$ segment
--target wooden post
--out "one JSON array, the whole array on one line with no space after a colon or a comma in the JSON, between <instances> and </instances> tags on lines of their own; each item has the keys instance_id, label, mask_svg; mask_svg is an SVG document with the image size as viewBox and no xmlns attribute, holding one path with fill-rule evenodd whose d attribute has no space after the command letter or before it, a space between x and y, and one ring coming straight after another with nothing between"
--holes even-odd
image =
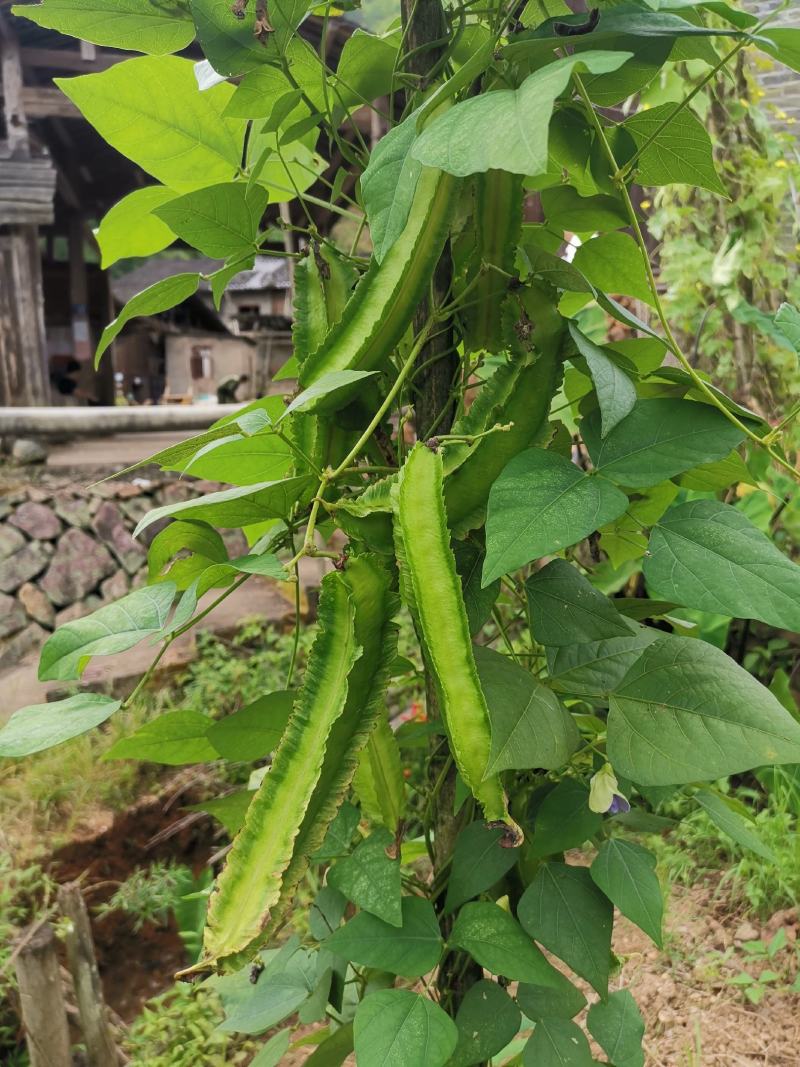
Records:
<instances>
[{"instance_id":1,"label":"wooden post","mask_svg":"<svg viewBox=\"0 0 800 1067\"><path fill-rule=\"evenodd\" d=\"M49 923L45 923L30 935L23 933L15 965L22 1015L31 1067L72 1067L67 1019L53 929Z\"/></svg>"},{"instance_id":2,"label":"wooden post","mask_svg":"<svg viewBox=\"0 0 800 1067\"><path fill-rule=\"evenodd\" d=\"M59 886L58 899L61 912L70 921L65 937L68 966L73 980L81 1028L85 1042L88 1067L117 1067L119 1059L109 1023L97 966L89 917L80 887L75 884Z\"/></svg>"},{"instance_id":3,"label":"wooden post","mask_svg":"<svg viewBox=\"0 0 800 1067\"><path fill-rule=\"evenodd\" d=\"M28 406L47 405L51 401L47 369L41 265L37 225L13 224L0 237L0 404L7 406ZM7 140L0 145L0 154L15 160L30 160L30 147L23 95L23 75L18 41L0 10L0 72L3 90L3 113Z\"/></svg>"}]
</instances>

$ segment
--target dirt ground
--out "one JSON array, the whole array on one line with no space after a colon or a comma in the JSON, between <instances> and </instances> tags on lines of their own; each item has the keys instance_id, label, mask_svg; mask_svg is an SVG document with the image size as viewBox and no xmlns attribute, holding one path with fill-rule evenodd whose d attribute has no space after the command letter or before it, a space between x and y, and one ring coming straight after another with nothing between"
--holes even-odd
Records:
<instances>
[{"instance_id":1,"label":"dirt ground","mask_svg":"<svg viewBox=\"0 0 800 1067\"><path fill-rule=\"evenodd\" d=\"M762 938L768 940L782 927L790 945L767 965L782 973L782 985L791 984L797 972L798 909L777 913L764 927L725 911L725 895L715 895L711 886L673 887L667 911L665 951L660 953L643 933L626 920L618 917L613 950L625 961L617 982L631 989L646 1020L645 1050L647 1067L796 1067L800 1062L800 995L771 990L757 1007L747 1002L740 987L729 985L730 979L745 970L757 975L767 964L749 960L741 948L742 942ZM719 958L732 946L735 951L729 961Z\"/></svg>"}]
</instances>

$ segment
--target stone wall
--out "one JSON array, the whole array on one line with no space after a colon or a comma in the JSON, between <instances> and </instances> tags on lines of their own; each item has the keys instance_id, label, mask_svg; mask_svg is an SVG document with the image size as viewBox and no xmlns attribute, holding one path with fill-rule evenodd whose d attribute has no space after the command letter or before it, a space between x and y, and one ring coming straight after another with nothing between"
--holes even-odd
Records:
<instances>
[{"instance_id":1,"label":"stone wall","mask_svg":"<svg viewBox=\"0 0 800 1067\"><path fill-rule=\"evenodd\" d=\"M40 646L56 626L85 615L144 583L147 577L146 552L151 541L169 520L151 525L137 541L131 535L139 520L152 508L220 489L217 483L161 475L114 480L85 487L108 472L51 472L26 469L0 473L0 670L16 665L22 656ZM242 532L234 530L223 535L231 557L247 551Z\"/></svg>"},{"instance_id":2,"label":"stone wall","mask_svg":"<svg viewBox=\"0 0 800 1067\"><path fill-rule=\"evenodd\" d=\"M762 70L758 71L758 78L766 92L766 99L775 106L779 114L776 118L776 125L784 125L790 119L789 127L796 134L800 128L800 74L777 63L767 62ZM800 4L795 1L782 11L773 24L775 26L800 28ZM760 18L776 9L782 0L746 0L743 6L753 14Z\"/></svg>"}]
</instances>

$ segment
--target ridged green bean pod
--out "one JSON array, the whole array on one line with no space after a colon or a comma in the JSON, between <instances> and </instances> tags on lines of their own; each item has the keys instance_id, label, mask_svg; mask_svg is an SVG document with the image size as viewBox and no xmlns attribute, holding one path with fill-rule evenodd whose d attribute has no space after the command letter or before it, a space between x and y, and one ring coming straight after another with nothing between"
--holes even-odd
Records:
<instances>
[{"instance_id":1,"label":"ridged green bean pod","mask_svg":"<svg viewBox=\"0 0 800 1067\"><path fill-rule=\"evenodd\" d=\"M463 779L481 805L487 820L507 825L507 844L519 844L522 832L509 816L505 794L499 775L484 778L491 746L490 716L477 674L460 581L456 571L444 509L442 457L439 453L418 442L402 467L396 494L396 528L399 536L402 588L420 630L428 663L435 679L442 716L456 765Z\"/></svg>"},{"instance_id":2,"label":"ridged green bean pod","mask_svg":"<svg viewBox=\"0 0 800 1067\"><path fill-rule=\"evenodd\" d=\"M307 357L301 368L300 384L305 389L329 372L345 370L370 370L382 366L408 329L441 253L448 232L456 182L453 177L435 169L425 168L420 175L405 229L378 266L375 262L358 283L344 310L341 320L332 328L318 349ZM331 410L330 397L321 397L311 411ZM351 397L338 393L335 407L343 406ZM355 386L352 395L359 391Z\"/></svg>"}]
</instances>

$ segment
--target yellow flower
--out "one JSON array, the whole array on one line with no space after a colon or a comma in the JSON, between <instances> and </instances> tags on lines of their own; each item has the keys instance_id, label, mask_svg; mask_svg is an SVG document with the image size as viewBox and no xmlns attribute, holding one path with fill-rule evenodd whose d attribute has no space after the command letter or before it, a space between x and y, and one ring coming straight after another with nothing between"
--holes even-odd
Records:
<instances>
[{"instance_id":1,"label":"yellow flower","mask_svg":"<svg viewBox=\"0 0 800 1067\"><path fill-rule=\"evenodd\" d=\"M781 109L777 109L776 114L777 118L784 120L788 117L787 116L786 112Z\"/></svg>"},{"instance_id":2,"label":"yellow flower","mask_svg":"<svg viewBox=\"0 0 800 1067\"><path fill-rule=\"evenodd\" d=\"M643 199L640 204L640 208L645 211L649 209L652 205L651 201L647 199Z\"/></svg>"},{"instance_id":3,"label":"yellow flower","mask_svg":"<svg viewBox=\"0 0 800 1067\"><path fill-rule=\"evenodd\" d=\"M775 168L787 168L788 166L787 162L783 159L775 161Z\"/></svg>"},{"instance_id":4,"label":"yellow flower","mask_svg":"<svg viewBox=\"0 0 800 1067\"><path fill-rule=\"evenodd\" d=\"M740 98L739 103L746 109L750 107L750 103L748 100L744 98Z\"/></svg>"},{"instance_id":5,"label":"yellow flower","mask_svg":"<svg viewBox=\"0 0 800 1067\"><path fill-rule=\"evenodd\" d=\"M796 118L792 117L790 117L786 119L786 124L788 125L792 125L796 124Z\"/></svg>"}]
</instances>

